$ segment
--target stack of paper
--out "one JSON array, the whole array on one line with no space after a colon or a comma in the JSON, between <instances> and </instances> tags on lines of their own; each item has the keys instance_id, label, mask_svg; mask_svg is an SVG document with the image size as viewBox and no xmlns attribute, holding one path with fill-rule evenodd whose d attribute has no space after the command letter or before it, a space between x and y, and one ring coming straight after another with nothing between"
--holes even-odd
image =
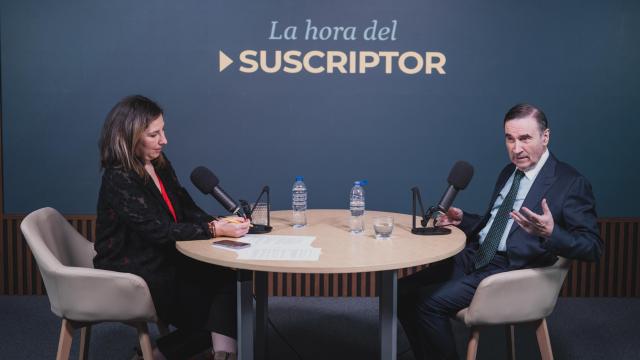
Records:
<instances>
[{"instance_id":1,"label":"stack of paper","mask_svg":"<svg viewBox=\"0 0 640 360\"><path fill-rule=\"evenodd\" d=\"M311 243L316 239L312 236L298 236L276 235L247 235L241 239L242 242L251 243L250 247L237 250L232 250L238 252L238 259L251 260L266 260L289 261L318 261L321 253L321 249L311 247Z\"/></svg>"}]
</instances>

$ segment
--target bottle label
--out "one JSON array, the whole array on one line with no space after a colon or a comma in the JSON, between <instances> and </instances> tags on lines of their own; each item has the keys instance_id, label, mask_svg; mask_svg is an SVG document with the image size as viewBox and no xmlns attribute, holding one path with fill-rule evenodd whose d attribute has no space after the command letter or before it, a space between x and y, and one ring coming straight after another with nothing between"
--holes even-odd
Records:
<instances>
[{"instance_id":1,"label":"bottle label","mask_svg":"<svg viewBox=\"0 0 640 360\"><path fill-rule=\"evenodd\" d=\"M294 190L292 194L292 200L293 210L298 211L302 211L306 210L307 206L307 195L306 191Z\"/></svg>"}]
</instances>

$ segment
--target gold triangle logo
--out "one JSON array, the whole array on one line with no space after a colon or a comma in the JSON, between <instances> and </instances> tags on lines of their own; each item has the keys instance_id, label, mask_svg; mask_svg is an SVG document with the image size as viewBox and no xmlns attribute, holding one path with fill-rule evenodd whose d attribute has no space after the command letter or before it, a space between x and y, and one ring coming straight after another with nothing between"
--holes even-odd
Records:
<instances>
[{"instance_id":1,"label":"gold triangle logo","mask_svg":"<svg viewBox=\"0 0 640 360\"><path fill-rule=\"evenodd\" d=\"M219 72L221 72L226 69L229 65L233 63L233 60L224 53L225 52L219 51Z\"/></svg>"}]
</instances>

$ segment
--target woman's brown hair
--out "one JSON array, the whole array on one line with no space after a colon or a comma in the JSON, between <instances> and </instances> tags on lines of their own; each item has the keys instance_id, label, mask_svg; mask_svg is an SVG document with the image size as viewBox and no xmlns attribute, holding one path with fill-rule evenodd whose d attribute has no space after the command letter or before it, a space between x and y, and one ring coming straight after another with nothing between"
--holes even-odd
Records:
<instances>
[{"instance_id":1,"label":"woman's brown hair","mask_svg":"<svg viewBox=\"0 0 640 360\"><path fill-rule=\"evenodd\" d=\"M100 160L101 168L119 167L129 171L133 170L142 177L147 177L143 162L136 154L136 148L144 132L151 122L157 119L163 112L159 105L150 99L140 95L132 95L124 98L114 106L106 117L99 140ZM164 158L162 154L153 161L154 165L164 166Z\"/></svg>"}]
</instances>

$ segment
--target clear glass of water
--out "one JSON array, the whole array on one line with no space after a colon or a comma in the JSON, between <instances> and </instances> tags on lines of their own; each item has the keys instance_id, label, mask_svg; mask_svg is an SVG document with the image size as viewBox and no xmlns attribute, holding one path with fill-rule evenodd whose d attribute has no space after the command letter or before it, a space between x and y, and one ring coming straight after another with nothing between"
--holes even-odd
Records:
<instances>
[{"instance_id":1,"label":"clear glass of water","mask_svg":"<svg viewBox=\"0 0 640 360\"><path fill-rule=\"evenodd\" d=\"M378 217L373 217L373 224L375 235L377 239L387 239L390 237L394 227L394 221L393 217L389 216L382 216Z\"/></svg>"}]
</instances>

